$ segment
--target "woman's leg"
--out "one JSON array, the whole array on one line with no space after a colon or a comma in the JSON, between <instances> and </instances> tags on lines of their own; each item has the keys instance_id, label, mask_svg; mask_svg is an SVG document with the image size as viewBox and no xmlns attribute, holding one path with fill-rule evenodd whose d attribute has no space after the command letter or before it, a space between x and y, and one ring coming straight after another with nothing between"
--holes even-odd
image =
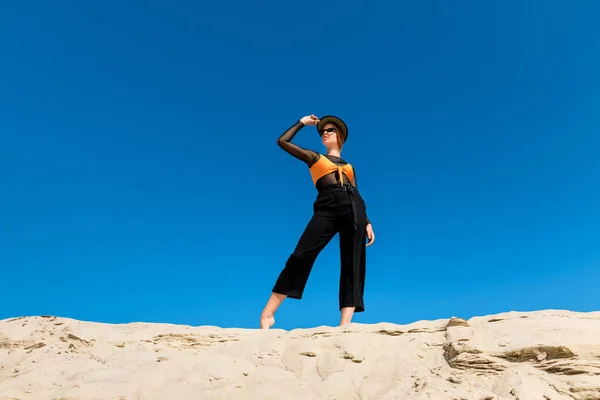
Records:
<instances>
[{"instance_id":1,"label":"woman's leg","mask_svg":"<svg viewBox=\"0 0 600 400\"><path fill-rule=\"evenodd\" d=\"M366 221L361 208L357 213L358 220L356 231L354 228L352 214L345 217L340 225L340 261L341 265L339 293L339 305L341 312L341 318L340 325L344 325L350 323L355 312L364 312L364 292L366 269ZM357 201L357 206L360 207L362 202Z\"/></svg>"},{"instance_id":2,"label":"woman's leg","mask_svg":"<svg viewBox=\"0 0 600 400\"><path fill-rule=\"evenodd\" d=\"M316 212L311 218L299 240L294 251L287 260L285 267L281 272L273 288L271 296L261 315L261 328L267 328L273 325L275 312L283 300L288 297L296 299L301 299L312 268L317 257L321 251L329 242L337 232L334 215L322 212Z\"/></svg>"},{"instance_id":3,"label":"woman's leg","mask_svg":"<svg viewBox=\"0 0 600 400\"><path fill-rule=\"evenodd\" d=\"M355 311L355 307L344 307L342 308L341 309L341 317L340 326L342 326L351 323L353 315Z\"/></svg>"},{"instance_id":4,"label":"woman's leg","mask_svg":"<svg viewBox=\"0 0 600 400\"><path fill-rule=\"evenodd\" d=\"M274 316L275 312L280 305L287 296L282 294L272 293L266 305L261 314L260 324L261 329L268 329L273 325L275 321Z\"/></svg>"}]
</instances>

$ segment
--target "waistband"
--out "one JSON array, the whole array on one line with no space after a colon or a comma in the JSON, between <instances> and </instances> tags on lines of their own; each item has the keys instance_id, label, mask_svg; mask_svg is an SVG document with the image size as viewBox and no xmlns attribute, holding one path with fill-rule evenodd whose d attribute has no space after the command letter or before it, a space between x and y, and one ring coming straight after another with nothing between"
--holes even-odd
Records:
<instances>
[{"instance_id":1,"label":"waistband","mask_svg":"<svg viewBox=\"0 0 600 400\"><path fill-rule=\"evenodd\" d=\"M350 184L331 184L326 186L325 186L319 190L319 193L338 192L346 192L350 195L350 199L351 207L353 218L353 226L354 230L357 230L358 224L357 214L355 201L354 196L355 193L358 193L358 189Z\"/></svg>"},{"instance_id":2,"label":"waistband","mask_svg":"<svg viewBox=\"0 0 600 400\"><path fill-rule=\"evenodd\" d=\"M338 191L346 191L351 193L349 194L353 194L359 191L358 190L357 188L350 184L331 184L323 187L319 189L319 193L325 192Z\"/></svg>"}]
</instances>

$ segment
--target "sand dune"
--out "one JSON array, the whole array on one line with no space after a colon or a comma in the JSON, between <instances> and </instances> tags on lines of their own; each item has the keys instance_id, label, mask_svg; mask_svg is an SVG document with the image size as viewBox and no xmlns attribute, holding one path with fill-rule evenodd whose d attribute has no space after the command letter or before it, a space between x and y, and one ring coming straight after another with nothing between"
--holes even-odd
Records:
<instances>
[{"instance_id":1,"label":"sand dune","mask_svg":"<svg viewBox=\"0 0 600 400\"><path fill-rule=\"evenodd\" d=\"M106 324L54 317L22 317L0 321L0 400L51 399L72 400L211 399L268 399L287 400L306 399L353 400L432 399L519 400L600 399L600 312L588 313L547 310L527 313L512 312L463 320L459 318L421 321L406 325L383 323L368 325L354 324L347 327L320 327L287 331L275 329L268 331L144 323Z\"/></svg>"}]
</instances>

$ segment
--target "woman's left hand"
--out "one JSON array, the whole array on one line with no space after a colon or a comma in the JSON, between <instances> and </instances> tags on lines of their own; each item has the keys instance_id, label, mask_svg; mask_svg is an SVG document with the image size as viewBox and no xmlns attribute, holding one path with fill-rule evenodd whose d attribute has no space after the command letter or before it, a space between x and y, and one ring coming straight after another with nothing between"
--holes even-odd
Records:
<instances>
[{"instance_id":1,"label":"woman's left hand","mask_svg":"<svg viewBox=\"0 0 600 400\"><path fill-rule=\"evenodd\" d=\"M366 245L367 247L371 245L374 241L375 239L375 235L371 224L368 224L366 227L367 237L369 240L369 241Z\"/></svg>"}]
</instances>

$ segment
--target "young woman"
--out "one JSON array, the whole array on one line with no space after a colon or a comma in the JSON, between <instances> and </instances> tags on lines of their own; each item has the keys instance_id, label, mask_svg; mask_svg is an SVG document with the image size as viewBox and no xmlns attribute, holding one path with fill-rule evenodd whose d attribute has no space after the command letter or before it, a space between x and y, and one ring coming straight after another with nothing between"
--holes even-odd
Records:
<instances>
[{"instance_id":1,"label":"young woman","mask_svg":"<svg viewBox=\"0 0 600 400\"><path fill-rule=\"evenodd\" d=\"M356 176L353 166L341 158L341 149L348 136L348 128L341 119L333 116L327 116L320 119L313 115L302 118L281 135L277 142L280 147L307 165L318 194L313 206L314 214L308 223L293 252L289 257L274 286L270 297L261 315L260 322L261 329L267 329L274 325L274 313L286 297L301 299L314 262L321 251L338 232L339 234L341 270L339 292L339 307L341 311L340 326L351 322L354 312L364 312L363 295L364 291L366 259L366 247L373 243L375 236L370 222L366 214L366 206L356 187ZM326 149L326 155L290 143L296 133L306 125L317 125L317 130Z\"/></svg>"}]
</instances>

